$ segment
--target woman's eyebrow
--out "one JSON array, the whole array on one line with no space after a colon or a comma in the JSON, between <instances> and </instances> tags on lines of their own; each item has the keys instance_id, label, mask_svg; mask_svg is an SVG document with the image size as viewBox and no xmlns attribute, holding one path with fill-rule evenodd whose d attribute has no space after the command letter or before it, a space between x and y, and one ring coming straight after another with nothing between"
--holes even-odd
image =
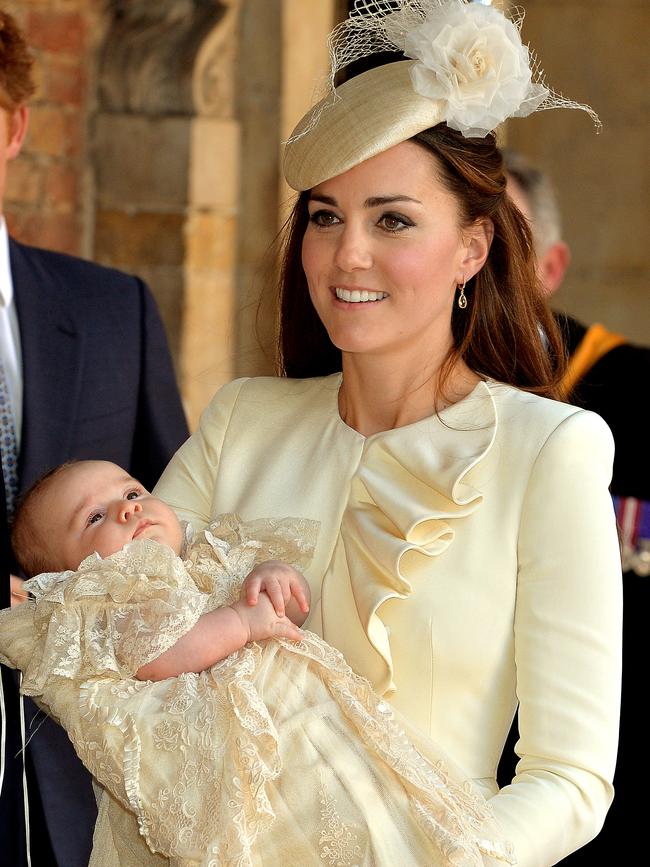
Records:
<instances>
[{"instance_id":1,"label":"woman's eyebrow","mask_svg":"<svg viewBox=\"0 0 650 867\"><path fill-rule=\"evenodd\" d=\"M309 201L320 202L332 206L336 207L337 203L336 198L322 194L310 194Z\"/></svg>"},{"instance_id":2,"label":"woman's eyebrow","mask_svg":"<svg viewBox=\"0 0 650 867\"><path fill-rule=\"evenodd\" d=\"M370 208L398 202L409 202L422 205L421 201L403 194L399 194L397 195L372 197L367 199L364 204L364 206Z\"/></svg>"},{"instance_id":3,"label":"woman's eyebrow","mask_svg":"<svg viewBox=\"0 0 650 867\"><path fill-rule=\"evenodd\" d=\"M398 202L410 202L422 205L421 201L404 194L395 194L397 195L377 196L368 198L364 203L364 207L371 208L393 203ZM323 194L310 194L310 201L320 202L334 207L338 206L337 200L333 197Z\"/></svg>"}]
</instances>

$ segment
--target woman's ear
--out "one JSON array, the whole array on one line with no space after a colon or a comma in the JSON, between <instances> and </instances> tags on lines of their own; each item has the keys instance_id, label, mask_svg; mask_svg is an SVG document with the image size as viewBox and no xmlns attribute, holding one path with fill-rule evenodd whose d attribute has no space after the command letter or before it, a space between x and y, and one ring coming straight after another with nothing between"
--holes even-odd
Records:
<instances>
[{"instance_id":1,"label":"woman's ear","mask_svg":"<svg viewBox=\"0 0 650 867\"><path fill-rule=\"evenodd\" d=\"M476 221L471 227L463 230L463 238L465 245L464 257L461 263L462 271L462 278L459 282L470 279L480 271L488 257L494 234L494 226L492 220L485 218Z\"/></svg>"}]
</instances>

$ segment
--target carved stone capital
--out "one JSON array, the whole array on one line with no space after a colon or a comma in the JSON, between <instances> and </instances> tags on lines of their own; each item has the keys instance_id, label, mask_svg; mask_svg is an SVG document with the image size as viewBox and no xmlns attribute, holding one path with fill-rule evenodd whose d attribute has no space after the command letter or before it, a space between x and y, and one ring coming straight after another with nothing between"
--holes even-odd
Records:
<instances>
[{"instance_id":1,"label":"carved stone capital","mask_svg":"<svg viewBox=\"0 0 650 867\"><path fill-rule=\"evenodd\" d=\"M107 12L109 19L108 30L100 56L99 75L100 106L103 111L155 115L193 115L199 112L227 117L232 116L233 106L232 86L234 57L236 52L236 22L241 0L109 0Z\"/></svg>"}]
</instances>

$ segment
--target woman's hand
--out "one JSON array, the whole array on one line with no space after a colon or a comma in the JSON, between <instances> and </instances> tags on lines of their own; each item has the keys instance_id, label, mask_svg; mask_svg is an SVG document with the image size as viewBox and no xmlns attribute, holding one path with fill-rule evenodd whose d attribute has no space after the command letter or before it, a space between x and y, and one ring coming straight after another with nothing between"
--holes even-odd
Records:
<instances>
[{"instance_id":1,"label":"woman's hand","mask_svg":"<svg viewBox=\"0 0 650 867\"><path fill-rule=\"evenodd\" d=\"M260 598L260 593L264 592L270 600L278 617L288 616L293 622L302 625L309 610L310 591L305 577L295 568L281 561L273 560L256 565L243 582L240 598L250 606L256 606Z\"/></svg>"}]
</instances>

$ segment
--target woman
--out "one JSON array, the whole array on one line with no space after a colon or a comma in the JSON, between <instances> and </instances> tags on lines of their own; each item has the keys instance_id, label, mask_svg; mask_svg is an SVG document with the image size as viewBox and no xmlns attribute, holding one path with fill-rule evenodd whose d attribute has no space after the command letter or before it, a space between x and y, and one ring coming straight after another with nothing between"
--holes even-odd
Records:
<instances>
[{"instance_id":1,"label":"woman","mask_svg":"<svg viewBox=\"0 0 650 867\"><path fill-rule=\"evenodd\" d=\"M286 147L285 175L299 195L291 221L282 282L281 358L284 377L238 380L219 391L202 418L199 430L175 456L155 491L197 527L226 510L251 518L296 514L322 522L316 553L308 573L314 605L307 625L343 652L349 663L414 724L441 744L491 798L491 803L522 867L553 864L597 834L610 802L616 748L620 627L620 565L610 497L612 437L599 417L552 400L560 356L555 331L537 290L529 229L508 198L493 128L508 117L565 103L531 78L528 51L520 43L517 28L495 9L461 1L403 2L398 9L362 4L334 38L334 64L392 45L414 59L369 70L344 84L305 118ZM498 793L494 773L518 701L520 726L518 775Z\"/></svg>"}]
</instances>

